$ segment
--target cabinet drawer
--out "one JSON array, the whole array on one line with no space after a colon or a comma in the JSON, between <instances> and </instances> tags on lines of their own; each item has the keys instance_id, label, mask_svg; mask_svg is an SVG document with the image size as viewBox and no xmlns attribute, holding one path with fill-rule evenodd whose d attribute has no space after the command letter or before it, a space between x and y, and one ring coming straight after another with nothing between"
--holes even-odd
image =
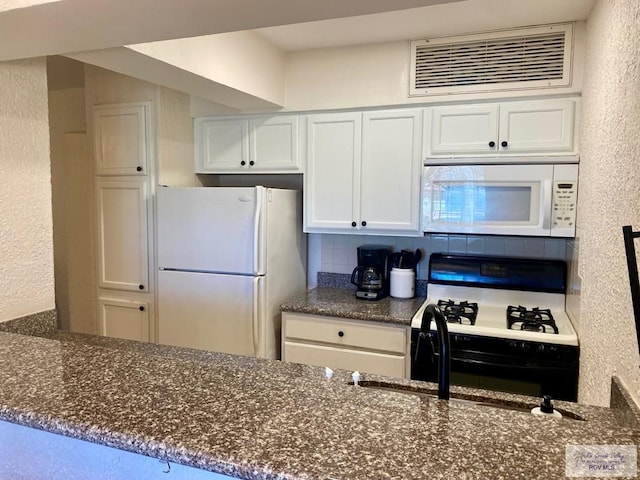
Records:
<instances>
[{"instance_id":1,"label":"cabinet drawer","mask_svg":"<svg viewBox=\"0 0 640 480\"><path fill-rule=\"evenodd\" d=\"M405 368L406 362L404 356L386 354L361 351L329 346L304 344L293 342L285 341L283 351L283 360L291 362L317 366L327 366L335 369L356 370L366 373L405 378Z\"/></svg>"},{"instance_id":2,"label":"cabinet drawer","mask_svg":"<svg viewBox=\"0 0 640 480\"><path fill-rule=\"evenodd\" d=\"M304 340L316 343L323 343L372 350L405 354L407 347L407 329L403 327L384 326L379 324L367 324L355 321L344 321L321 316L290 314L284 313L283 318L285 325L285 339L293 339Z\"/></svg>"}]
</instances>

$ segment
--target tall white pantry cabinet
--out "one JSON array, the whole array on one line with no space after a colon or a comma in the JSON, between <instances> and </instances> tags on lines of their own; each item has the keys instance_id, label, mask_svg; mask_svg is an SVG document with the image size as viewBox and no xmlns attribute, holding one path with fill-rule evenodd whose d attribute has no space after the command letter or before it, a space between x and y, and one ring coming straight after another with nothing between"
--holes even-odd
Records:
<instances>
[{"instance_id":1,"label":"tall white pantry cabinet","mask_svg":"<svg viewBox=\"0 0 640 480\"><path fill-rule=\"evenodd\" d=\"M153 236L152 191L154 183L153 153L154 147L153 129L151 125L151 102L98 105L93 107L93 123L97 220L98 321L99 333L105 336L144 341L155 341L155 332L152 326L154 284L150 271Z\"/></svg>"}]
</instances>

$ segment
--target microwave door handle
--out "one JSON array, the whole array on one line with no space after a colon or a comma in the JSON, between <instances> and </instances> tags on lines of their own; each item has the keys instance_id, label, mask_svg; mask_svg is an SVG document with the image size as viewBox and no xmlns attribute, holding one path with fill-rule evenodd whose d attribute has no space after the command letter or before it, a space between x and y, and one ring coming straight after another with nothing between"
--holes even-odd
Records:
<instances>
[{"instance_id":1,"label":"microwave door handle","mask_svg":"<svg viewBox=\"0 0 640 480\"><path fill-rule=\"evenodd\" d=\"M542 185L542 190L541 194L542 198L542 226L543 230L550 232L551 228L552 203L553 199L553 191L551 187L551 180L543 180Z\"/></svg>"}]
</instances>

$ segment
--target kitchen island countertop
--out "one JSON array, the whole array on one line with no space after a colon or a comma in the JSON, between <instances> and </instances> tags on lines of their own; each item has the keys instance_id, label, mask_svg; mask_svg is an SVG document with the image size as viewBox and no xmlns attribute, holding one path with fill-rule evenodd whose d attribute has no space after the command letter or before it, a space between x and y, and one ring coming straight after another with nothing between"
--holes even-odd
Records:
<instances>
[{"instance_id":1,"label":"kitchen island countertop","mask_svg":"<svg viewBox=\"0 0 640 480\"><path fill-rule=\"evenodd\" d=\"M280 307L283 312L291 312L330 316L359 320L410 326L412 318L426 299L425 297L416 297L409 299L400 299L388 297L374 301L356 299L354 289L319 287L303 293L289 300Z\"/></svg>"},{"instance_id":2,"label":"kitchen island countertop","mask_svg":"<svg viewBox=\"0 0 640 480\"><path fill-rule=\"evenodd\" d=\"M0 332L0 386L0 419L240 478L249 479L343 479L347 480L392 479L549 479L565 477L565 449L566 445L603 444L638 444L640 431L617 424L611 409L558 402L558 407L584 417L586 421L541 417L518 412L348 385L349 372L337 371L331 382L323 378L324 368L75 334L56 333L48 339ZM394 382L410 389L432 384L364 375L364 381ZM534 399L497 393L484 392L497 400ZM463 393L472 390L453 387L452 392Z\"/></svg>"}]
</instances>

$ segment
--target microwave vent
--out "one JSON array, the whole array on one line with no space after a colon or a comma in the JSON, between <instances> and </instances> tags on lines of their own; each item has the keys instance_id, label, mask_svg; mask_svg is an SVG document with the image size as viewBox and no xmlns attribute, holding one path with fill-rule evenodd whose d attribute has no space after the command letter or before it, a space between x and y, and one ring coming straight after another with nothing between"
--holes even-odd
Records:
<instances>
[{"instance_id":1,"label":"microwave vent","mask_svg":"<svg viewBox=\"0 0 640 480\"><path fill-rule=\"evenodd\" d=\"M566 24L506 31L458 37L415 41L411 41L411 83L410 94L415 96L460 93L471 93L488 91L570 86L572 41L572 24Z\"/></svg>"}]
</instances>

